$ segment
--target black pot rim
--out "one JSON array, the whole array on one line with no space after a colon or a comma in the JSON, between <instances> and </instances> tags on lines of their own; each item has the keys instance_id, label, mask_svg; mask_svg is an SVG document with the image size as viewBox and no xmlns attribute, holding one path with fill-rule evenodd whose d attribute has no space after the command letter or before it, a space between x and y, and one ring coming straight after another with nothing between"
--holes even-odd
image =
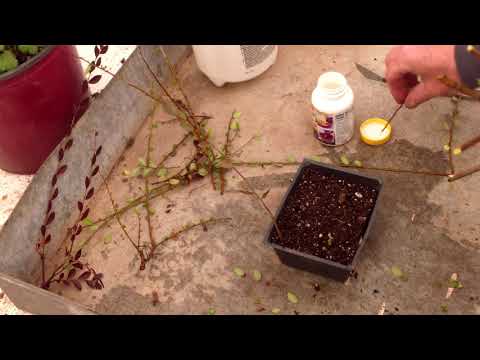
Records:
<instances>
[{"instance_id":1,"label":"black pot rim","mask_svg":"<svg viewBox=\"0 0 480 360\"><path fill-rule=\"evenodd\" d=\"M17 76L21 74L32 67L51 53L58 45L46 45L44 49L37 55L28 60L13 70L7 72L1 75L0 76L0 83L7 80Z\"/></svg>"},{"instance_id":2,"label":"black pot rim","mask_svg":"<svg viewBox=\"0 0 480 360\"><path fill-rule=\"evenodd\" d=\"M360 244L354 257L349 265L345 265L313 255L288 248L282 246L272 242L270 239L271 235L275 228L273 222L270 226L264 239L264 243L274 249L304 258L335 267L349 272L354 270L358 262L361 251L364 246L377 212L380 195L382 191L383 183L382 178L360 174L354 171L349 170L329 164L322 163L308 158L305 158L297 170L294 179L287 190L274 216L276 222L287 200L288 196L295 186L299 176L305 167L312 165L322 167L339 172L375 181L379 183L379 189L373 210L370 216L368 225L361 238Z\"/></svg>"}]
</instances>

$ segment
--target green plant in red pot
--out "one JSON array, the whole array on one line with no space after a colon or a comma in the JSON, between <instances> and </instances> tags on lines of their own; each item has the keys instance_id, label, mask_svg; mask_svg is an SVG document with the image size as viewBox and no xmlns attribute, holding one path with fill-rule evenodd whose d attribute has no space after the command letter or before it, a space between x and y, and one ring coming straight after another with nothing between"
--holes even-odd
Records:
<instances>
[{"instance_id":1,"label":"green plant in red pot","mask_svg":"<svg viewBox=\"0 0 480 360\"><path fill-rule=\"evenodd\" d=\"M7 171L20 174L34 174L57 145L65 136L71 128L73 122L81 116L88 106L89 90L75 47L70 45L0 45L0 168Z\"/></svg>"}]
</instances>

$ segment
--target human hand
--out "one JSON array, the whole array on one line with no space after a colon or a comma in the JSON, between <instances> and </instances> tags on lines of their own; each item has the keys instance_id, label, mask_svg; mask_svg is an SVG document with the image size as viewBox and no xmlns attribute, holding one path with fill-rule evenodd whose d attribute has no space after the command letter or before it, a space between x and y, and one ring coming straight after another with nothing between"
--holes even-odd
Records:
<instances>
[{"instance_id":1,"label":"human hand","mask_svg":"<svg viewBox=\"0 0 480 360\"><path fill-rule=\"evenodd\" d=\"M461 80L457 71L453 45L443 45L439 46L398 46L392 49L387 56L385 61L386 67L386 78L390 91L396 102L400 104L404 103L407 108L414 108L420 104L438 96L447 96L453 94L452 90L436 79L440 75L445 75L458 83ZM417 81L420 76L421 82Z\"/></svg>"}]
</instances>

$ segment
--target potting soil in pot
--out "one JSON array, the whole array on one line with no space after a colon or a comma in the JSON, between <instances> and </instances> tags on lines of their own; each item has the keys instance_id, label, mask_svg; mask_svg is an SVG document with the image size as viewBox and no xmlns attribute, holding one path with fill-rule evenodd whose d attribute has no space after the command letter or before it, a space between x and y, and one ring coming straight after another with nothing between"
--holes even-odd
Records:
<instances>
[{"instance_id":1,"label":"potting soil in pot","mask_svg":"<svg viewBox=\"0 0 480 360\"><path fill-rule=\"evenodd\" d=\"M377 197L377 190L365 184L355 183L349 179L341 178L337 175L323 171L314 167L306 167L302 172L296 186L292 190L286 201L283 209L276 220L281 233L281 239L275 230L272 234L272 242L287 248L336 262L345 265L351 264L358 248L362 236L365 231Z\"/></svg>"}]
</instances>

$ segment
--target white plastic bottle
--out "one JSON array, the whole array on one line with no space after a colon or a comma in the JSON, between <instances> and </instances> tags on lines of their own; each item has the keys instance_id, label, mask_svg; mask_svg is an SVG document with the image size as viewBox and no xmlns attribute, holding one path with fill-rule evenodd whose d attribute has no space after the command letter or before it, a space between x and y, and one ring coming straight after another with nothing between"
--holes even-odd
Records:
<instances>
[{"instance_id":1,"label":"white plastic bottle","mask_svg":"<svg viewBox=\"0 0 480 360\"><path fill-rule=\"evenodd\" d=\"M256 77L262 74L275 63L278 51L278 45L193 45L194 56L198 67L216 86L220 87L227 83L232 83L245 81Z\"/></svg>"},{"instance_id":2,"label":"white plastic bottle","mask_svg":"<svg viewBox=\"0 0 480 360\"><path fill-rule=\"evenodd\" d=\"M328 72L321 75L313 92L311 98L312 104L314 132L315 136L323 145L332 146L337 146L345 144L353 137L354 131L354 120L353 107L354 97L353 92L348 84L346 79L342 74L335 72Z\"/></svg>"}]
</instances>

